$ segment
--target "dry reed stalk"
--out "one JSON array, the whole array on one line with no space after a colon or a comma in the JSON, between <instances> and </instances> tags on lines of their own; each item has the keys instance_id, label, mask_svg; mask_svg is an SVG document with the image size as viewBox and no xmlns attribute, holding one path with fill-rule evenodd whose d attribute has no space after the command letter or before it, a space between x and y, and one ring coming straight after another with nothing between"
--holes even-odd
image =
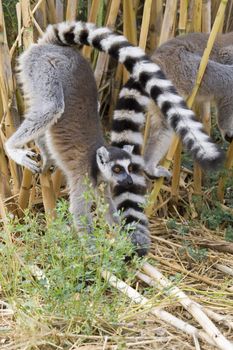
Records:
<instances>
[{"instance_id":1,"label":"dry reed stalk","mask_svg":"<svg viewBox=\"0 0 233 350\"><path fill-rule=\"evenodd\" d=\"M209 56L211 51L219 29L221 25L222 18L224 18L225 9L228 0L222 0L219 7L218 12L215 19L214 24L209 37L208 41L207 46L202 57L199 68L195 85L191 94L188 99L187 104L190 109L193 104L195 98L207 65ZM163 179L162 178L155 181L154 187L150 196L150 203L146 209L146 212L149 217L153 211L153 206L159 192L163 183ZM174 155L176 149L178 145L179 139L177 136L175 136L169 150L165 160L162 165L166 168L169 167L171 161Z\"/></svg>"},{"instance_id":2,"label":"dry reed stalk","mask_svg":"<svg viewBox=\"0 0 233 350\"><path fill-rule=\"evenodd\" d=\"M122 64L118 64L113 82L113 90L110 103L109 111L108 116L109 116L108 120L111 121L116 104L119 94L120 89L122 84L123 70L123 66Z\"/></svg>"},{"instance_id":3,"label":"dry reed stalk","mask_svg":"<svg viewBox=\"0 0 233 350\"><path fill-rule=\"evenodd\" d=\"M123 0L123 33L124 35L132 44L137 45L137 35L136 16L135 9L134 9L132 1ZM123 67L123 84L125 84L129 78L129 74L125 67Z\"/></svg>"},{"instance_id":4,"label":"dry reed stalk","mask_svg":"<svg viewBox=\"0 0 233 350\"><path fill-rule=\"evenodd\" d=\"M55 24L57 22L56 13L56 9L54 0L47 0L46 2L46 6L48 21L51 24ZM73 0L73 4L75 1Z\"/></svg>"},{"instance_id":5,"label":"dry reed stalk","mask_svg":"<svg viewBox=\"0 0 233 350\"><path fill-rule=\"evenodd\" d=\"M168 312L159 307L153 307L150 300L143 296L134 289L121 280L115 276L106 271L102 271L102 276L110 285L117 289L121 292L126 295L135 303L143 306L148 308L148 312L171 326L176 328L187 334L204 340L211 345L215 345L211 338L204 332L199 330L195 327L180 319Z\"/></svg>"},{"instance_id":6,"label":"dry reed stalk","mask_svg":"<svg viewBox=\"0 0 233 350\"><path fill-rule=\"evenodd\" d=\"M180 141L177 146L177 149L174 156L173 163L173 173L172 180L171 193L173 201L176 202L178 201L179 191L180 176L181 166L181 159L182 145Z\"/></svg>"},{"instance_id":7,"label":"dry reed stalk","mask_svg":"<svg viewBox=\"0 0 233 350\"><path fill-rule=\"evenodd\" d=\"M23 33L23 41L24 49L27 49L33 42L33 29L31 17L30 2L30 0L22 0L21 3L23 26L25 29ZM32 186L32 176L33 176L31 171L25 168L23 172L23 177L19 193L19 198L18 200L19 206L22 211L20 212L20 216L24 215L23 214L23 210L27 208L29 202L30 190Z\"/></svg>"},{"instance_id":8,"label":"dry reed stalk","mask_svg":"<svg viewBox=\"0 0 233 350\"><path fill-rule=\"evenodd\" d=\"M96 23L98 12L99 10L100 0L93 0L91 5L90 12L88 18L88 22L91 22ZM92 49L90 46L84 46L82 53L86 59L90 60Z\"/></svg>"},{"instance_id":9,"label":"dry reed stalk","mask_svg":"<svg viewBox=\"0 0 233 350\"><path fill-rule=\"evenodd\" d=\"M60 193L60 189L63 181L64 180L64 176L62 172L58 167L55 172L52 176L53 187L56 198L58 197Z\"/></svg>"},{"instance_id":10,"label":"dry reed stalk","mask_svg":"<svg viewBox=\"0 0 233 350\"><path fill-rule=\"evenodd\" d=\"M202 306L194 301L190 300L193 306L194 303L196 307L201 308L202 311L207 314L207 316L213 320L219 323L223 324L227 327L233 327L233 323L229 317L225 315L219 314L214 311L211 309ZM154 279L143 273L137 271L136 275L138 278L150 286L157 287L155 288L170 296L170 292L171 288L170 286L164 287L164 283L160 283L160 278L158 279L159 278ZM186 296L185 298L188 302L187 298L190 299ZM170 281L166 280L166 281L170 284ZM174 291L173 286L172 289ZM177 300L176 296L175 294L175 297Z\"/></svg>"},{"instance_id":11,"label":"dry reed stalk","mask_svg":"<svg viewBox=\"0 0 233 350\"><path fill-rule=\"evenodd\" d=\"M230 343L213 323L202 310L201 306L195 302L194 302L182 291L176 286L175 286L167 279L154 267L148 263L143 264L143 270L157 283L161 285L164 289L165 293L175 298L194 318L201 326L209 336L215 345L219 347L219 349L226 350L233 350L233 344ZM151 282L152 285L155 285L155 283Z\"/></svg>"},{"instance_id":12,"label":"dry reed stalk","mask_svg":"<svg viewBox=\"0 0 233 350\"><path fill-rule=\"evenodd\" d=\"M42 195L44 208L47 215L46 220L47 218L47 224L49 224L54 217L55 219L55 215L56 197L53 187L53 184L51 179L51 175L48 171L46 174L40 174L40 179Z\"/></svg>"},{"instance_id":13,"label":"dry reed stalk","mask_svg":"<svg viewBox=\"0 0 233 350\"><path fill-rule=\"evenodd\" d=\"M180 0L180 8L179 21L178 25L179 33L181 34L186 32L187 18L188 4L188 0Z\"/></svg>"},{"instance_id":14,"label":"dry reed stalk","mask_svg":"<svg viewBox=\"0 0 233 350\"><path fill-rule=\"evenodd\" d=\"M205 13L203 13L202 8L202 0L195 0L194 4L193 19L193 28L195 32L201 32L202 26L202 13L205 17ZM194 185L194 193L197 194L201 194L202 190L202 172L200 166L195 162L194 161L193 178L194 182L193 187ZM194 104L194 110L197 116L201 115L200 114L200 109L198 105Z\"/></svg>"},{"instance_id":15,"label":"dry reed stalk","mask_svg":"<svg viewBox=\"0 0 233 350\"><path fill-rule=\"evenodd\" d=\"M174 32L176 20L177 6L177 0L167 0L165 9L163 21L161 30L160 41L160 45L165 42L170 38L174 36Z\"/></svg>"},{"instance_id":16,"label":"dry reed stalk","mask_svg":"<svg viewBox=\"0 0 233 350\"><path fill-rule=\"evenodd\" d=\"M217 190L217 194L219 201L223 202L224 198L225 186L227 178L230 175L224 175L222 176L221 176L219 181ZM224 168L227 170L230 170L233 166L233 141L232 141L229 147L228 147L225 164Z\"/></svg>"},{"instance_id":17,"label":"dry reed stalk","mask_svg":"<svg viewBox=\"0 0 233 350\"><path fill-rule=\"evenodd\" d=\"M96 65L95 71L94 73L96 81L97 86L99 89L103 74L104 72L109 60L109 57L104 53L99 53L98 59ZM113 28L115 24L117 16L119 11L121 0L113 0L109 2L108 7L109 10L106 19L106 26Z\"/></svg>"},{"instance_id":18,"label":"dry reed stalk","mask_svg":"<svg viewBox=\"0 0 233 350\"><path fill-rule=\"evenodd\" d=\"M12 57L17 46L19 40L24 31L24 27L22 27L20 31L17 36L17 37L10 50L10 56L12 59ZM39 0L35 6L34 7L31 14L34 15L35 13L41 5L45 0Z\"/></svg>"},{"instance_id":19,"label":"dry reed stalk","mask_svg":"<svg viewBox=\"0 0 233 350\"><path fill-rule=\"evenodd\" d=\"M0 118L0 122L4 125L5 135L1 131L2 145L5 141L5 136L9 138L15 129L15 123L18 123L18 115L16 119L16 115L13 112L13 106L16 112L17 112L16 100L14 94L14 86L9 51L6 34L4 18L3 16L2 1L0 0L0 90L2 105L3 112ZM9 163L11 175L13 180L13 193L17 195L20 185L20 176L19 169L13 161L9 158Z\"/></svg>"},{"instance_id":20,"label":"dry reed stalk","mask_svg":"<svg viewBox=\"0 0 233 350\"><path fill-rule=\"evenodd\" d=\"M156 1L152 1L151 12L150 17L149 36L149 44L150 52L153 52L158 45L159 44L160 30L162 26L163 18L163 2L162 0L158 0Z\"/></svg>"},{"instance_id":21,"label":"dry reed stalk","mask_svg":"<svg viewBox=\"0 0 233 350\"><path fill-rule=\"evenodd\" d=\"M76 0L67 0L66 15L66 20L69 21L74 21L76 18L78 7L78 2L80 1Z\"/></svg>"},{"instance_id":22,"label":"dry reed stalk","mask_svg":"<svg viewBox=\"0 0 233 350\"><path fill-rule=\"evenodd\" d=\"M64 19L64 7L63 0L56 0L56 18L58 23L63 21Z\"/></svg>"},{"instance_id":23,"label":"dry reed stalk","mask_svg":"<svg viewBox=\"0 0 233 350\"><path fill-rule=\"evenodd\" d=\"M18 47L21 47L22 43L22 37L20 32L21 30L21 23L22 19L21 16L22 18L21 13L22 15L21 6L21 2L18 2L16 5L16 12L17 18L18 30L19 36Z\"/></svg>"}]
</instances>

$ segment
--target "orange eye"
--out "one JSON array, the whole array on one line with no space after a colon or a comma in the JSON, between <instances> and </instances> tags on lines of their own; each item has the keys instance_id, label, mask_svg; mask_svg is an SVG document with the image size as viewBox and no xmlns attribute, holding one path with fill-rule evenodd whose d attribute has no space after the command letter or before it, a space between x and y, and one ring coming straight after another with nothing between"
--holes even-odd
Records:
<instances>
[{"instance_id":1,"label":"orange eye","mask_svg":"<svg viewBox=\"0 0 233 350\"><path fill-rule=\"evenodd\" d=\"M131 163L128 167L128 171L131 173L133 171L133 167Z\"/></svg>"},{"instance_id":2,"label":"orange eye","mask_svg":"<svg viewBox=\"0 0 233 350\"><path fill-rule=\"evenodd\" d=\"M112 169L112 171L118 174L122 171L121 167L117 166L114 166Z\"/></svg>"}]
</instances>

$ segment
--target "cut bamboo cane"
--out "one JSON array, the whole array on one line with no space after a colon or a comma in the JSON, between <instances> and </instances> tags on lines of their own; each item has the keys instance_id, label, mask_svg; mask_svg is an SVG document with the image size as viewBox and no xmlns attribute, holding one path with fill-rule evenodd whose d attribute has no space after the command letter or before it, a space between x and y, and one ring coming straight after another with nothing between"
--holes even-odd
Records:
<instances>
[{"instance_id":1,"label":"cut bamboo cane","mask_svg":"<svg viewBox=\"0 0 233 350\"><path fill-rule=\"evenodd\" d=\"M163 22L161 30L160 41L160 45L165 42L174 35L175 22L177 7L177 0L167 0L165 9Z\"/></svg>"},{"instance_id":2,"label":"cut bamboo cane","mask_svg":"<svg viewBox=\"0 0 233 350\"><path fill-rule=\"evenodd\" d=\"M88 18L88 22L96 23L97 18L99 9L100 1L101 0L93 0L91 6L90 13ZM90 46L85 46L82 51L84 56L85 57L90 60L92 49Z\"/></svg>"},{"instance_id":3,"label":"cut bamboo cane","mask_svg":"<svg viewBox=\"0 0 233 350\"><path fill-rule=\"evenodd\" d=\"M57 22L56 15L56 9L54 0L47 0L46 2L47 14L48 18L48 22L51 24L55 24ZM75 1L73 0L73 4Z\"/></svg>"},{"instance_id":4,"label":"cut bamboo cane","mask_svg":"<svg viewBox=\"0 0 233 350\"><path fill-rule=\"evenodd\" d=\"M98 58L94 74L95 76L97 86L99 89L103 75L106 65L107 67L108 59L109 59L107 55L103 53L100 53L98 57ZM115 1L111 1L109 8L109 15L107 16L106 25L107 26L111 28L113 28L115 24L119 9L121 1L122 0L113 0Z\"/></svg>"},{"instance_id":5,"label":"cut bamboo cane","mask_svg":"<svg viewBox=\"0 0 233 350\"><path fill-rule=\"evenodd\" d=\"M56 0L56 18L58 23L63 21L64 19L64 5L63 0Z\"/></svg>"},{"instance_id":6,"label":"cut bamboo cane","mask_svg":"<svg viewBox=\"0 0 233 350\"><path fill-rule=\"evenodd\" d=\"M137 34L136 19L136 15L134 10L133 3L132 1L123 0L123 33L124 35L132 44L137 45ZM125 67L123 67L123 83L125 84L129 78L129 74Z\"/></svg>"},{"instance_id":7,"label":"cut bamboo cane","mask_svg":"<svg viewBox=\"0 0 233 350\"><path fill-rule=\"evenodd\" d=\"M156 1L152 1L151 11L149 32L150 52L153 52L158 45L159 45L160 31L162 25L163 19L163 2L162 0L158 0Z\"/></svg>"},{"instance_id":8,"label":"cut bamboo cane","mask_svg":"<svg viewBox=\"0 0 233 350\"><path fill-rule=\"evenodd\" d=\"M69 21L74 21L76 19L78 7L78 0L69 0L67 1L66 14L66 20Z\"/></svg>"},{"instance_id":9,"label":"cut bamboo cane","mask_svg":"<svg viewBox=\"0 0 233 350\"><path fill-rule=\"evenodd\" d=\"M204 332L199 330L195 327L174 316L166 311L159 307L152 307L150 300L144 297L139 293L131 287L121 280L120 280L115 276L106 271L102 271L102 276L110 285L117 289L121 292L126 295L137 304L139 304L147 308L148 308L148 312L162 320L166 323L180 330L185 333L194 337L200 338L204 340L211 345L215 345L211 338Z\"/></svg>"},{"instance_id":10,"label":"cut bamboo cane","mask_svg":"<svg viewBox=\"0 0 233 350\"><path fill-rule=\"evenodd\" d=\"M49 173L45 173L47 174L41 174L40 177L41 188L43 200L43 204L44 206L45 212L47 215L47 224L49 224L50 223L52 219L54 219L56 215L55 216L56 197L54 192L53 185L51 178L51 174Z\"/></svg>"},{"instance_id":11,"label":"cut bamboo cane","mask_svg":"<svg viewBox=\"0 0 233 350\"><path fill-rule=\"evenodd\" d=\"M5 136L8 138L13 133L15 129L14 127L18 120L14 120L13 111L13 106L16 112L17 110L15 103L16 101L14 95L14 85L13 83L11 65L9 51L6 34L4 18L3 16L2 1L0 0L0 90L3 112L4 120L1 114L0 119L4 126ZM13 181L13 193L17 195L20 185L20 175L19 170L15 163L10 159L9 160L10 170ZM4 144L5 140L3 133L1 133L2 144Z\"/></svg>"},{"instance_id":12,"label":"cut bamboo cane","mask_svg":"<svg viewBox=\"0 0 233 350\"><path fill-rule=\"evenodd\" d=\"M201 308L197 303L192 301L187 295L176 286L173 286L171 282L164 277L156 268L146 262L143 266L143 270L166 290L166 293L178 300L183 307L191 314L202 327L209 336L215 345L219 347L219 349L226 350L233 350L233 345L223 336L219 330L206 315Z\"/></svg>"},{"instance_id":13,"label":"cut bamboo cane","mask_svg":"<svg viewBox=\"0 0 233 350\"><path fill-rule=\"evenodd\" d=\"M178 25L179 33L181 34L186 32L187 18L188 4L188 0L180 0L180 10L179 21Z\"/></svg>"},{"instance_id":14,"label":"cut bamboo cane","mask_svg":"<svg viewBox=\"0 0 233 350\"><path fill-rule=\"evenodd\" d=\"M217 193L218 198L222 203L224 199L225 184L227 179L227 175L222 175L220 179L218 184ZM233 166L233 141L232 141L228 149L226 159L224 168L227 170L231 169Z\"/></svg>"}]
</instances>

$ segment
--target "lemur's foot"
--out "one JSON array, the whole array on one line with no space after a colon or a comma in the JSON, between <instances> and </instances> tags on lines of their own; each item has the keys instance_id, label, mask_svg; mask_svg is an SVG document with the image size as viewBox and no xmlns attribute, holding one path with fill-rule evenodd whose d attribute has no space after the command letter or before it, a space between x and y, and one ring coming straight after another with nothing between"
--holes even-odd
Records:
<instances>
[{"instance_id":1,"label":"lemur's foot","mask_svg":"<svg viewBox=\"0 0 233 350\"><path fill-rule=\"evenodd\" d=\"M14 151L14 157L17 158L17 163L27 168L33 173L41 173L41 166L39 162L41 158L40 159L40 155L36 154L35 152L28 150L18 150L18 149Z\"/></svg>"},{"instance_id":2,"label":"lemur's foot","mask_svg":"<svg viewBox=\"0 0 233 350\"><path fill-rule=\"evenodd\" d=\"M144 169L145 174L150 180L154 180L158 178L163 177L167 178L168 180L170 179L172 175L170 171L164 167L162 166L156 166L154 167L149 169L147 168Z\"/></svg>"}]
</instances>

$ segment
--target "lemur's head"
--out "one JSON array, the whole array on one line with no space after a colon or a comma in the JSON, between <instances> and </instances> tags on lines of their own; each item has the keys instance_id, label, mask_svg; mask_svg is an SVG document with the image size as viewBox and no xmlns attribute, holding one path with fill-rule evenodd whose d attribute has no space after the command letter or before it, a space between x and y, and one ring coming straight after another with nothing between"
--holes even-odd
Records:
<instances>
[{"instance_id":1,"label":"lemur's head","mask_svg":"<svg viewBox=\"0 0 233 350\"><path fill-rule=\"evenodd\" d=\"M107 148L103 146L97 149L96 155L96 159L97 163L100 173L102 179L107 182L112 186L121 185L125 187L129 187L133 184L133 180L131 175L132 169L132 164L131 157L134 146L126 145L122 149L115 147L111 146L107 147Z\"/></svg>"}]
</instances>

